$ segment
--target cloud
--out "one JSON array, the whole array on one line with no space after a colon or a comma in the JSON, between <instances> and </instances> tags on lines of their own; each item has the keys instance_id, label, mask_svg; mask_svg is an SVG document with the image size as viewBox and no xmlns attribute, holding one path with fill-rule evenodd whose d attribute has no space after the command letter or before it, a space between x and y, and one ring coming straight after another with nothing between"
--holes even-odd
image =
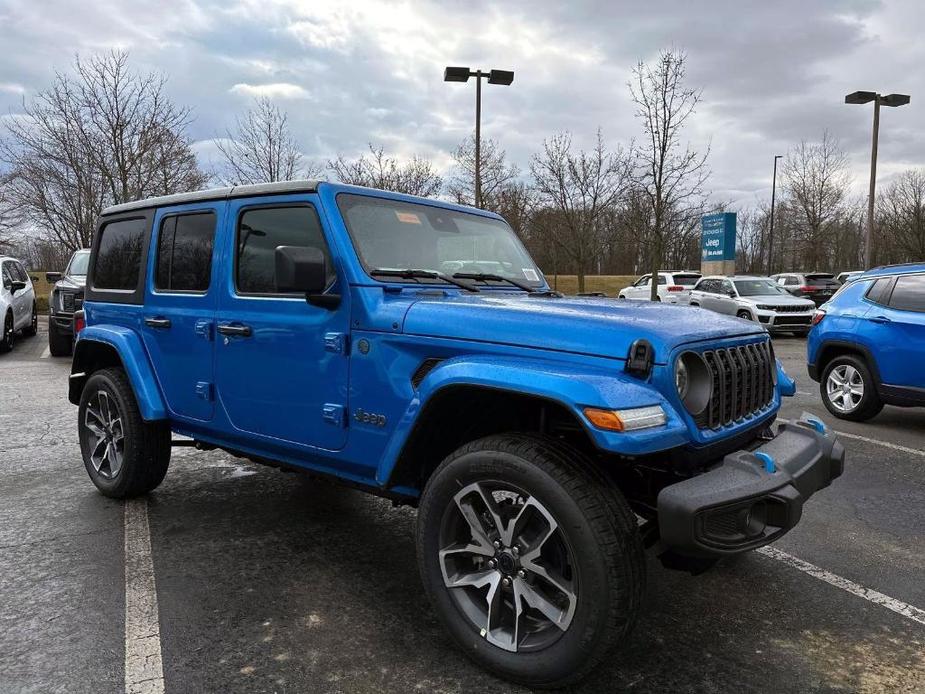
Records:
<instances>
[{"instance_id":1,"label":"cloud","mask_svg":"<svg viewBox=\"0 0 925 694\"><path fill-rule=\"evenodd\" d=\"M17 95L21 95L25 93L25 88L23 85L11 82L0 82L0 92Z\"/></svg>"},{"instance_id":2,"label":"cloud","mask_svg":"<svg viewBox=\"0 0 925 694\"><path fill-rule=\"evenodd\" d=\"M259 84L236 83L229 91L234 94L244 95L250 97L266 97L272 99L306 99L310 97L309 92L299 85L282 82L277 83Z\"/></svg>"}]
</instances>

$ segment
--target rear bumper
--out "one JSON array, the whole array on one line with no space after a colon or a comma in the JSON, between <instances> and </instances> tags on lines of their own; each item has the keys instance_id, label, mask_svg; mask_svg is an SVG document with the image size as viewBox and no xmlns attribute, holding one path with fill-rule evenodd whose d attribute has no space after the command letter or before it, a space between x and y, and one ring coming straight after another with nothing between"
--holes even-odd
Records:
<instances>
[{"instance_id":1,"label":"rear bumper","mask_svg":"<svg viewBox=\"0 0 925 694\"><path fill-rule=\"evenodd\" d=\"M781 423L776 437L752 451L739 451L725 456L721 464L705 473L662 489L657 500L658 520L661 540L669 548L682 555L697 557L713 557L740 553L774 542L799 522L803 505L815 492L826 487L843 472L845 451L834 435L820 432L806 420L792 423Z\"/></svg>"}]
</instances>

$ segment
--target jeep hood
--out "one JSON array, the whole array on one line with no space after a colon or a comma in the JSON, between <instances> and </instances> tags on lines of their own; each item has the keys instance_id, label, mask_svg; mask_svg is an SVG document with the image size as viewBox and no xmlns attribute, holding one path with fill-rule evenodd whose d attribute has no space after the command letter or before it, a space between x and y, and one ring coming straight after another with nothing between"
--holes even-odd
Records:
<instances>
[{"instance_id":1,"label":"jeep hood","mask_svg":"<svg viewBox=\"0 0 925 694\"><path fill-rule=\"evenodd\" d=\"M407 334L526 346L536 348L625 359L632 343L641 337L653 344L657 363L664 363L668 352L681 344L739 336L766 334L761 325L698 308L640 301L622 301L615 299L569 297L565 298L484 291L479 294L420 299L411 305L405 316L403 331Z\"/></svg>"}]
</instances>

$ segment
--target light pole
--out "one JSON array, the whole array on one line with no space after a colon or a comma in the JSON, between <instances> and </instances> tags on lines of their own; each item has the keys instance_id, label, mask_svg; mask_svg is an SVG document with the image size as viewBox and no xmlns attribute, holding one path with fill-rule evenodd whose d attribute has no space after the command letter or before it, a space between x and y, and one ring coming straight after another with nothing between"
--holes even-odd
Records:
<instances>
[{"instance_id":1,"label":"light pole","mask_svg":"<svg viewBox=\"0 0 925 694\"><path fill-rule=\"evenodd\" d=\"M874 108L869 193L867 223L864 253L864 261L865 269L869 269L872 263L872 242L874 219L876 172L878 144L880 105L896 107L908 104L911 96L902 94L891 94L883 96L876 92L864 91L858 91L845 96L845 104L865 104L874 101Z\"/></svg>"},{"instance_id":2,"label":"light pole","mask_svg":"<svg viewBox=\"0 0 925 694\"><path fill-rule=\"evenodd\" d=\"M782 158L782 155L775 155L773 162L772 195L770 215L769 245L768 264L768 268L767 273L769 277L772 273L774 226L776 199L776 181L777 163L778 159Z\"/></svg>"},{"instance_id":3,"label":"light pole","mask_svg":"<svg viewBox=\"0 0 925 694\"><path fill-rule=\"evenodd\" d=\"M481 107L481 80L486 77L489 84L497 84L507 86L512 83L514 75L513 71L498 70L494 69L487 72L480 70L471 71L469 67L445 67L444 82L467 82L470 77L476 77L476 110L475 133L475 185L474 198L476 207L481 207L480 119Z\"/></svg>"}]
</instances>

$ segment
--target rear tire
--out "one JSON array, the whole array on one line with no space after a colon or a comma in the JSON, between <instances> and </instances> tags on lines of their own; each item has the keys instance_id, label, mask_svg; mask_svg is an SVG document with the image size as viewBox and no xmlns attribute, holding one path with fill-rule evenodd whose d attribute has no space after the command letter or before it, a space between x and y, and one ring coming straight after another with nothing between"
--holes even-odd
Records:
<instances>
[{"instance_id":1,"label":"rear tire","mask_svg":"<svg viewBox=\"0 0 925 694\"><path fill-rule=\"evenodd\" d=\"M835 358L826 365L820 380L820 393L824 404L830 413L839 418L850 421L866 421L877 415L883 408L883 403L880 399L873 376L865 360L855 355L843 355Z\"/></svg>"},{"instance_id":2,"label":"rear tire","mask_svg":"<svg viewBox=\"0 0 925 694\"><path fill-rule=\"evenodd\" d=\"M524 434L507 434L488 437L469 443L447 457L430 478L421 499L416 531L419 566L426 593L453 639L468 656L498 676L531 687L560 687L583 678L630 632L636 620L645 591L645 562L635 517L622 495L579 451L554 439ZM488 595L500 596L490 602L498 613L488 611ZM515 617L515 602L523 609Z\"/></svg>"},{"instance_id":3,"label":"rear tire","mask_svg":"<svg viewBox=\"0 0 925 694\"><path fill-rule=\"evenodd\" d=\"M71 335L59 333L54 320L50 315L48 333L49 351L51 355L56 357L71 356L73 349L73 339Z\"/></svg>"},{"instance_id":4,"label":"rear tire","mask_svg":"<svg viewBox=\"0 0 925 694\"><path fill-rule=\"evenodd\" d=\"M748 310L742 309L737 312L736 316L741 319L750 320L748 321L753 321L752 314Z\"/></svg>"},{"instance_id":5,"label":"rear tire","mask_svg":"<svg viewBox=\"0 0 925 694\"><path fill-rule=\"evenodd\" d=\"M34 337L38 331L38 321L37 308L35 303L33 303L30 323L27 327L22 329L22 333L24 337Z\"/></svg>"},{"instance_id":6,"label":"rear tire","mask_svg":"<svg viewBox=\"0 0 925 694\"><path fill-rule=\"evenodd\" d=\"M133 390L122 368L107 368L93 373L84 386L78 410L78 431L83 460L91 480L101 493L109 497L121 499L137 496L153 490L162 482L168 469L171 451L170 429L165 421L145 422L141 417Z\"/></svg>"},{"instance_id":7,"label":"rear tire","mask_svg":"<svg viewBox=\"0 0 925 694\"><path fill-rule=\"evenodd\" d=\"M0 334L0 353L6 353L12 350L15 341L13 313L9 310L4 318L2 334Z\"/></svg>"}]
</instances>

